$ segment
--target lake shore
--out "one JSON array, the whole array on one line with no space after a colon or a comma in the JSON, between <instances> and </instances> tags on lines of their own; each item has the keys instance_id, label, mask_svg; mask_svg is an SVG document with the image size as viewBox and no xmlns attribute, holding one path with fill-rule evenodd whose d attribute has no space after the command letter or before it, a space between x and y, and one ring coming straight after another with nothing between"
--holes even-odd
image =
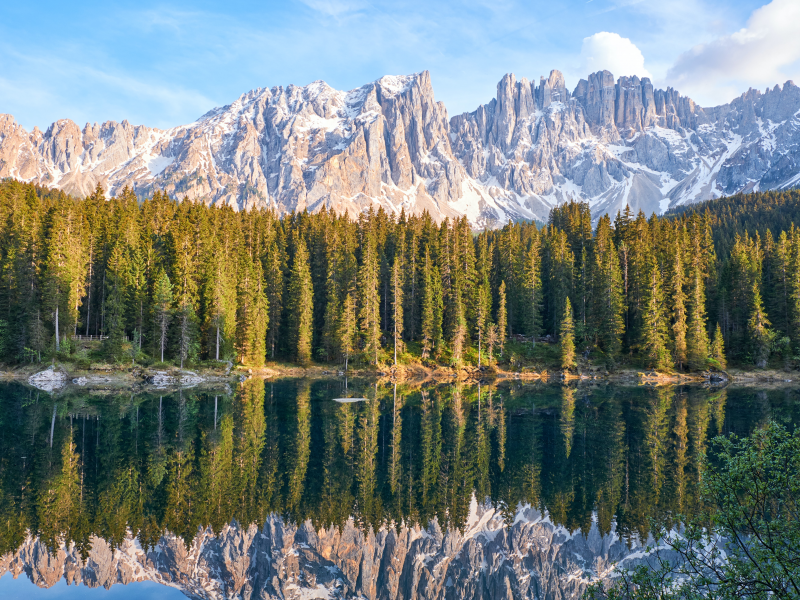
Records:
<instances>
[{"instance_id":1,"label":"lake shore","mask_svg":"<svg viewBox=\"0 0 800 600\"><path fill-rule=\"evenodd\" d=\"M87 368L66 362L55 362L50 365L30 364L10 367L0 366L0 381L15 381L24 383L42 391L55 392L70 388L93 390L129 389L163 391L190 388L230 388L251 377L269 378L368 378L391 382L416 384L457 383L471 384L507 381L565 383L603 382L655 386L701 383L723 385L728 383L784 385L794 383L798 378L792 371L731 369L723 373L668 373L640 370L624 366L610 371L599 367L587 366L574 372L523 367L518 370L508 370L497 365L452 367L440 365L432 367L419 364L371 366L348 369L346 373L340 368L315 364L304 366L289 363L271 362L262 367L255 368L229 363L221 363L181 369L175 366L146 367L137 365L92 364Z\"/></svg>"}]
</instances>

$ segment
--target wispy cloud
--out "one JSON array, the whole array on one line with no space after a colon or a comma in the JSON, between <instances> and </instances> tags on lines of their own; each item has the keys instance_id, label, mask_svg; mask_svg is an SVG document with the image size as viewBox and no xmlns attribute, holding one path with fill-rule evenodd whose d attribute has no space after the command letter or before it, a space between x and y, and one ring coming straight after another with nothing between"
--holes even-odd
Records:
<instances>
[{"instance_id":1,"label":"wispy cloud","mask_svg":"<svg viewBox=\"0 0 800 600\"><path fill-rule=\"evenodd\" d=\"M713 102L726 102L731 89L740 89L746 85L772 85L800 75L800 37L797 32L797 24L800 20L800 3L795 0L774 0L752 12L745 27L731 34L722 36L707 43L699 44L679 56L667 74L667 80L679 89L685 89Z\"/></svg>"}]
</instances>

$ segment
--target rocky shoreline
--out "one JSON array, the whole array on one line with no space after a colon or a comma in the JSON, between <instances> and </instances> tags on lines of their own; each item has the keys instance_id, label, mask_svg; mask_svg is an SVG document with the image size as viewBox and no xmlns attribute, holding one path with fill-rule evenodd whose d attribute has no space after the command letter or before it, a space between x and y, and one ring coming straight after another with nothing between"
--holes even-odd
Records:
<instances>
[{"instance_id":1,"label":"rocky shoreline","mask_svg":"<svg viewBox=\"0 0 800 600\"><path fill-rule=\"evenodd\" d=\"M252 377L267 379L288 378L333 378L350 377L376 379L388 382L424 384L446 383L485 384L509 380L527 382L564 383L605 382L632 385L647 385L656 386L695 383L719 386L734 383L738 385L783 385L795 383L798 377L792 372L769 370L730 370L726 372L678 373L664 373L626 368L610 371L600 368L591 368L576 372L523 369L516 371L507 371L493 366L456 368L441 366L432 368L421 365L404 365L387 368L350 369L346 374L341 370L315 365L304 367L296 365L273 363L261 368L236 367L229 362L222 367L197 369L126 367L103 364L92 365L90 369L75 369L63 364L54 364L44 369L35 369L28 365L11 369L0 369L0 381L14 381L21 382L41 391L56 393L69 389L133 389L164 391L202 387L216 388L233 386Z\"/></svg>"}]
</instances>

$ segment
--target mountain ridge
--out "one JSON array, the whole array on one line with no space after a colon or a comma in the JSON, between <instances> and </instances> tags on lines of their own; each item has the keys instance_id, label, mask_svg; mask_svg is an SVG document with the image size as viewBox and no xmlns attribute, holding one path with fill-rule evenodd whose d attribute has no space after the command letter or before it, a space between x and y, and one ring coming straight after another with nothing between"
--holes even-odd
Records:
<instances>
[{"instance_id":1,"label":"mountain ridge","mask_svg":"<svg viewBox=\"0 0 800 600\"><path fill-rule=\"evenodd\" d=\"M551 207L571 199L589 201L595 218L630 205L635 210L662 213L671 208L734 193L793 187L800 183L800 89L790 81L762 92L752 89L727 104L704 109L672 88L655 89L648 78L614 77L608 70L590 74L569 93L562 74L555 70L535 83L508 73L499 81L496 97L474 111L449 117L444 103L435 100L429 72L385 77L350 91L338 91L321 80L302 87L292 85L253 89L226 106L213 108L193 123L163 130L123 122L87 123L82 130L68 118L55 121L44 133L36 127L29 133L9 115L0 115L0 177L13 177L85 196L100 184L110 196L129 186L141 197L160 189L180 199L232 206L236 209L272 208L281 213L326 208L356 216L371 206L397 214L429 212L436 220L466 216L475 227L494 226L516 219L546 219Z\"/></svg>"}]
</instances>

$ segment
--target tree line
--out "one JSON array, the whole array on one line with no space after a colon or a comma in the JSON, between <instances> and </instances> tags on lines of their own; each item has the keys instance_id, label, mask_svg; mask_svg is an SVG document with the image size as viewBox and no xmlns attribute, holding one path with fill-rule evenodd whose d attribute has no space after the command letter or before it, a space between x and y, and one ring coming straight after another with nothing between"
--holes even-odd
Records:
<instances>
[{"instance_id":1,"label":"tree line","mask_svg":"<svg viewBox=\"0 0 800 600\"><path fill-rule=\"evenodd\" d=\"M160 192L140 202L129 188L108 199L100 186L86 199L6 179L0 186L0 357L7 362L37 361L76 353L75 335L105 336L101 352L108 359L188 364L204 360L230 360L259 367L268 359L308 362L383 364L407 360L408 355L444 364L487 363L507 357L506 346L523 338L530 349L542 338L556 340L565 329L568 369L582 355L612 366L624 361L647 367L682 370L726 367L726 356L739 363L766 366L770 359L791 363L800 343L800 234L792 223L775 235L770 227L737 232L729 242L714 204L668 217L633 215L628 208L613 220L606 215L594 224L587 204L570 202L552 210L547 225L517 222L496 230L473 232L465 218L436 223L429 215L411 216L370 210L355 220L328 211L293 213L280 218L272 211L236 212L228 208L174 201ZM800 194L792 191L762 195L761 205L773 205L775 214L795 203Z\"/></svg>"}]
</instances>

